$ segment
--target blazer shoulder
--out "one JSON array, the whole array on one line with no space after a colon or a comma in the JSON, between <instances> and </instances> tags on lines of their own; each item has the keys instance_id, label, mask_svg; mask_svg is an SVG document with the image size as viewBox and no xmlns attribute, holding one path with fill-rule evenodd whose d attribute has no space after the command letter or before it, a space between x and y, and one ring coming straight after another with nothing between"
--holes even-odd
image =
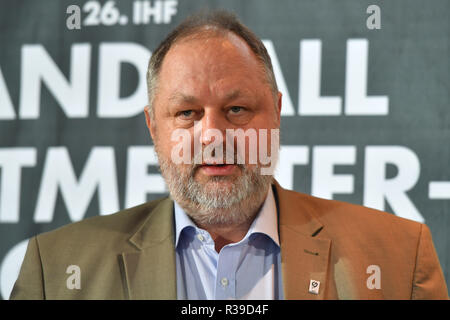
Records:
<instances>
[{"instance_id":1,"label":"blazer shoulder","mask_svg":"<svg viewBox=\"0 0 450 320\"><path fill-rule=\"evenodd\" d=\"M52 243L72 241L83 242L97 242L101 240L122 238L126 238L138 230L137 229L148 217L156 206L168 197L157 199L137 206L125 209L111 214L100 216L90 217L83 220L62 226L54 230L39 234L36 237L39 242Z\"/></svg>"},{"instance_id":2,"label":"blazer shoulder","mask_svg":"<svg viewBox=\"0 0 450 320\"><path fill-rule=\"evenodd\" d=\"M380 230L396 232L400 231L406 235L409 235L415 238L419 235L424 224L413 220L397 216L394 214L356 204L335 200L331 200L320 198L294 191L286 190L289 193L290 203L298 206L300 210L304 210L317 219L327 228L334 227L340 227L345 226L347 230L357 228L362 231L368 232Z\"/></svg>"}]
</instances>

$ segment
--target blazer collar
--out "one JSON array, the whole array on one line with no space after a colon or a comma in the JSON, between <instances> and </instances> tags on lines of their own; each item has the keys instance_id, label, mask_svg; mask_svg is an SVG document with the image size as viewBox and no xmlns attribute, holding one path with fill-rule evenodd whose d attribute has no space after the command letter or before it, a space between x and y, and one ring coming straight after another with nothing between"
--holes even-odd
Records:
<instances>
[{"instance_id":1,"label":"blazer collar","mask_svg":"<svg viewBox=\"0 0 450 320\"><path fill-rule=\"evenodd\" d=\"M129 299L137 300L176 299L176 265L174 245L174 239L173 202L169 197L160 201L153 210L150 211L147 218L130 238L129 241L140 250L132 252L124 252L119 257L119 262L122 273L122 278L125 289L125 296Z\"/></svg>"},{"instance_id":2,"label":"blazer collar","mask_svg":"<svg viewBox=\"0 0 450 320\"><path fill-rule=\"evenodd\" d=\"M172 238L174 234L174 202L169 196L160 200L158 204L148 213L148 217L139 227L134 234L130 237L129 241L139 249L143 249L157 245Z\"/></svg>"},{"instance_id":3,"label":"blazer collar","mask_svg":"<svg viewBox=\"0 0 450 320\"><path fill-rule=\"evenodd\" d=\"M300 193L283 189L275 179L273 179L272 188L274 192L277 204L277 210L279 214L279 222L280 226L286 226L290 228L294 231L309 236L315 236L323 229L323 225L320 221L314 214L314 208L308 204L310 202L302 201L299 198Z\"/></svg>"},{"instance_id":4,"label":"blazer collar","mask_svg":"<svg viewBox=\"0 0 450 320\"><path fill-rule=\"evenodd\" d=\"M320 233L324 227L318 218L314 204L311 197L287 190L285 190L274 180L273 188L277 201L279 216L279 223L281 246L281 264L284 294L284 299L306 299L311 300L324 299L329 288L329 263L331 240L320 238ZM310 293L309 290L311 281L320 281L318 294Z\"/></svg>"}]
</instances>

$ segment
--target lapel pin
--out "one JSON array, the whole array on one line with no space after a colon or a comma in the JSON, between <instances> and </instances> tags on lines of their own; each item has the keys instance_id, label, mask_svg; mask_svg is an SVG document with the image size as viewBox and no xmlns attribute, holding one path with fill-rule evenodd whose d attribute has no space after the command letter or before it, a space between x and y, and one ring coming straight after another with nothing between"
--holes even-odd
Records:
<instances>
[{"instance_id":1,"label":"lapel pin","mask_svg":"<svg viewBox=\"0 0 450 320\"><path fill-rule=\"evenodd\" d=\"M309 289L309 293L318 295L319 293L320 281L314 280L311 279L310 282Z\"/></svg>"}]
</instances>

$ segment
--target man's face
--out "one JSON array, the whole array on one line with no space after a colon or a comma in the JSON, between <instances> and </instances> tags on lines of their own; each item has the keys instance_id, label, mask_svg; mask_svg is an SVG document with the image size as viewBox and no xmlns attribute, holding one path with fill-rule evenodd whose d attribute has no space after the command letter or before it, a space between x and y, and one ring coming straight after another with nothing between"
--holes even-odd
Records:
<instances>
[{"instance_id":1,"label":"man's face","mask_svg":"<svg viewBox=\"0 0 450 320\"><path fill-rule=\"evenodd\" d=\"M172 196L195 220L205 223L224 224L237 223L246 217L235 211L256 211L255 202L258 207L265 197L271 180L271 176L261 176L258 163L249 165L249 147L246 148L246 164L213 165L210 157L203 156L201 163L188 163L174 164L172 157L173 150L180 141L171 141L172 133L179 128L190 133L190 146L194 157L194 139L197 139L201 151L214 141L205 134L210 129L219 130L223 135L223 163L225 160L226 146L226 129L254 129L258 133L260 129L267 129L270 144L270 129L278 129L280 121L281 93L275 101L261 64L246 43L236 35L229 33L223 36L217 35L202 35L192 38L184 39L174 44L165 57L159 74L158 85L153 105L154 111L153 124L146 109L147 123L155 145L162 172ZM233 152L237 157L236 143ZM249 216L256 212L248 212Z\"/></svg>"}]
</instances>

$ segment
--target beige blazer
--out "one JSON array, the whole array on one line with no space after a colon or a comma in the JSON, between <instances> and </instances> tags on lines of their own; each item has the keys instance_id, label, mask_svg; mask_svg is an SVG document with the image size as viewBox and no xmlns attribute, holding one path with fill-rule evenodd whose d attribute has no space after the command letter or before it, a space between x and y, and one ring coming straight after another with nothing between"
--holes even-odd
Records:
<instances>
[{"instance_id":1,"label":"beige blazer","mask_svg":"<svg viewBox=\"0 0 450 320\"><path fill-rule=\"evenodd\" d=\"M273 187L279 218L283 288L285 299L448 299L448 292L429 229L426 225L398 217L390 214L343 202L322 199L283 189L274 181ZM176 273L174 239L174 216L173 201L169 197L154 201L110 215L89 218L34 237L30 240L21 270L12 292L11 299L176 299ZM72 288L66 284L73 273L65 273L70 265L79 266L80 289ZM310 280L320 281L318 294L309 293ZM379 278L379 288L375 287L375 276Z\"/></svg>"}]
</instances>

